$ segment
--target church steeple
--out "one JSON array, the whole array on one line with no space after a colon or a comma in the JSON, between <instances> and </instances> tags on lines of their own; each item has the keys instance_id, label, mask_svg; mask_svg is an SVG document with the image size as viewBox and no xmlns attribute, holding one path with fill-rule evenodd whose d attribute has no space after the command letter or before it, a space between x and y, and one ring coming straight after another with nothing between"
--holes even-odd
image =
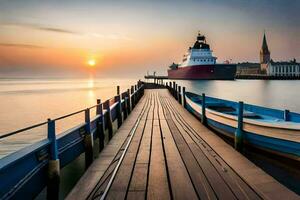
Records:
<instances>
[{"instance_id":1,"label":"church steeple","mask_svg":"<svg viewBox=\"0 0 300 200\"><path fill-rule=\"evenodd\" d=\"M267 64L270 60L270 52L268 48L266 37L266 34L264 33L262 45L260 52L260 63L263 64Z\"/></svg>"},{"instance_id":2,"label":"church steeple","mask_svg":"<svg viewBox=\"0 0 300 200\"><path fill-rule=\"evenodd\" d=\"M262 49L261 49L263 52L270 53L268 47L266 39L266 36L264 32L262 47Z\"/></svg>"}]
</instances>

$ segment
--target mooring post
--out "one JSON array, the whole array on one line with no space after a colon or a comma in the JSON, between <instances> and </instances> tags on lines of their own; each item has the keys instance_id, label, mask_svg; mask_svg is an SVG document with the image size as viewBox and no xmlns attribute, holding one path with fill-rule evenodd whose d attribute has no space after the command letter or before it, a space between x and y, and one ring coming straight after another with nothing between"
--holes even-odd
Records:
<instances>
[{"instance_id":1,"label":"mooring post","mask_svg":"<svg viewBox=\"0 0 300 200\"><path fill-rule=\"evenodd\" d=\"M101 99L97 99L97 103L96 114L100 116L99 119L99 121L97 123L97 128L99 139L99 152L103 150L104 146L105 134L105 125L104 127L105 123L103 113L103 105L101 103Z\"/></svg>"},{"instance_id":2,"label":"mooring post","mask_svg":"<svg viewBox=\"0 0 300 200\"><path fill-rule=\"evenodd\" d=\"M137 104L140 98L140 91L138 83L136 86L136 91L137 91L136 95L137 93L136 98L136 104Z\"/></svg>"},{"instance_id":3,"label":"mooring post","mask_svg":"<svg viewBox=\"0 0 300 200\"><path fill-rule=\"evenodd\" d=\"M109 100L108 100L104 102L104 105L103 106L105 110L106 108L107 114L106 122L108 131L108 136L109 140L112 138L113 134L113 127L111 115L110 105Z\"/></svg>"},{"instance_id":4,"label":"mooring post","mask_svg":"<svg viewBox=\"0 0 300 200\"><path fill-rule=\"evenodd\" d=\"M185 95L186 91L184 86L182 89L182 94L183 92L182 96L183 94L183 107L186 108L186 96Z\"/></svg>"},{"instance_id":5,"label":"mooring post","mask_svg":"<svg viewBox=\"0 0 300 200\"><path fill-rule=\"evenodd\" d=\"M202 117L201 121L203 125L206 125L207 124L206 111L206 100L205 93L202 93Z\"/></svg>"},{"instance_id":6,"label":"mooring post","mask_svg":"<svg viewBox=\"0 0 300 200\"><path fill-rule=\"evenodd\" d=\"M243 114L244 104L241 100L238 104L238 108L237 110L238 112L237 127L235 134L234 143L235 141L235 149L239 151L240 153L243 149Z\"/></svg>"},{"instance_id":7,"label":"mooring post","mask_svg":"<svg viewBox=\"0 0 300 200\"><path fill-rule=\"evenodd\" d=\"M288 110L284 110L284 120L286 121L290 121L290 116L289 118L290 111Z\"/></svg>"},{"instance_id":8,"label":"mooring post","mask_svg":"<svg viewBox=\"0 0 300 200\"><path fill-rule=\"evenodd\" d=\"M120 128L122 124L123 121L122 116L122 106L121 97L122 96L119 95L115 96L115 102L117 102L117 107L116 105L117 112L117 116L118 128Z\"/></svg>"},{"instance_id":9,"label":"mooring post","mask_svg":"<svg viewBox=\"0 0 300 200\"><path fill-rule=\"evenodd\" d=\"M173 97L175 97L175 84L176 86L175 81L173 81L173 85L172 90Z\"/></svg>"},{"instance_id":10,"label":"mooring post","mask_svg":"<svg viewBox=\"0 0 300 200\"><path fill-rule=\"evenodd\" d=\"M181 105L182 104L181 93L181 86L178 86L178 101Z\"/></svg>"},{"instance_id":11,"label":"mooring post","mask_svg":"<svg viewBox=\"0 0 300 200\"><path fill-rule=\"evenodd\" d=\"M134 105L138 104L137 103L138 96L137 87L138 86L134 85L134 91L135 91L134 95L135 93L134 98Z\"/></svg>"},{"instance_id":12,"label":"mooring post","mask_svg":"<svg viewBox=\"0 0 300 200\"><path fill-rule=\"evenodd\" d=\"M85 149L85 167L88 168L93 161L93 136L91 131L90 120L90 110L88 107L85 111L85 124L86 122L85 129L84 143Z\"/></svg>"},{"instance_id":13,"label":"mooring post","mask_svg":"<svg viewBox=\"0 0 300 200\"><path fill-rule=\"evenodd\" d=\"M130 95L131 97L130 93L131 95L130 90L129 88L127 91L127 102L128 116L131 111L131 98Z\"/></svg>"},{"instance_id":14,"label":"mooring post","mask_svg":"<svg viewBox=\"0 0 300 200\"><path fill-rule=\"evenodd\" d=\"M56 137L55 128L55 121L48 119L48 138L50 142L50 159L48 164L47 181L47 198L48 200L53 199L58 200L59 198L59 194L60 174L60 164L58 154L58 150Z\"/></svg>"},{"instance_id":15,"label":"mooring post","mask_svg":"<svg viewBox=\"0 0 300 200\"><path fill-rule=\"evenodd\" d=\"M120 86L117 86L117 95L120 95Z\"/></svg>"},{"instance_id":16,"label":"mooring post","mask_svg":"<svg viewBox=\"0 0 300 200\"><path fill-rule=\"evenodd\" d=\"M131 100L130 99L131 103L131 112L133 110L134 106L134 94L133 96L134 92L134 86L131 86L131 92L130 96Z\"/></svg>"},{"instance_id":17,"label":"mooring post","mask_svg":"<svg viewBox=\"0 0 300 200\"><path fill-rule=\"evenodd\" d=\"M123 106L122 104L121 102L122 107L122 111L124 120L127 118L128 114L127 101L128 103L127 98L127 92L126 92L122 94L122 98L121 101L123 98Z\"/></svg>"},{"instance_id":18,"label":"mooring post","mask_svg":"<svg viewBox=\"0 0 300 200\"><path fill-rule=\"evenodd\" d=\"M176 82L175 87L175 98L178 102L178 84Z\"/></svg>"}]
</instances>

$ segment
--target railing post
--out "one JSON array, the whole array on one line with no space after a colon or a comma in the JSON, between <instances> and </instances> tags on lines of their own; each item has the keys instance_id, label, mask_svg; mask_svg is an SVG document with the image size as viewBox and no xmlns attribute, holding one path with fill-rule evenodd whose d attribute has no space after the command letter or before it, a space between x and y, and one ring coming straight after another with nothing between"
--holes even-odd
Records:
<instances>
[{"instance_id":1,"label":"railing post","mask_svg":"<svg viewBox=\"0 0 300 200\"><path fill-rule=\"evenodd\" d=\"M107 125L108 133L109 141L112 137L113 133L113 127L111 115L110 104L108 99L107 101L105 101L103 106L104 108L105 110L106 108L107 114L106 123Z\"/></svg>"},{"instance_id":2,"label":"railing post","mask_svg":"<svg viewBox=\"0 0 300 200\"><path fill-rule=\"evenodd\" d=\"M207 124L206 111L206 100L205 93L202 93L202 117L201 121L203 125L206 125Z\"/></svg>"},{"instance_id":3,"label":"railing post","mask_svg":"<svg viewBox=\"0 0 300 200\"><path fill-rule=\"evenodd\" d=\"M145 85L141 84L141 98L144 94L144 86Z\"/></svg>"},{"instance_id":4,"label":"railing post","mask_svg":"<svg viewBox=\"0 0 300 200\"><path fill-rule=\"evenodd\" d=\"M97 128L99 139L99 152L103 150L104 146L105 134L105 122L103 114L103 105L101 104L101 100L99 99L97 99L97 105L96 114L100 116L99 119L99 121L97 123Z\"/></svg>"},{"instance_id":5,"label":"railing post","mask_svg":"<svg viewBox=\"0 0 300 200\"><path fill-rule=\"evenodd\" d=\"M286 121L290 121L289 115L290 111L288 110L284 110L284 120Z\"/></svg>"},{"instance_id":6,"label":"railing post","mask_svg":"<svg viewBox=\"0 0 300 200\"><path fill-rule=\"evenodd\" d=\"M178 100L178 84L175 84L175 99Z\"/></svg>"},{"instance_id":7,"label":"railing post","mask_svg":"<svg viewBox=\"0 0 300 200\"><path fill-rule=\"evenodd\" d=\"M178 100L179 104L182 104L181 95L181 86L178 86Z\"/></svg>"},{"instance_id":8,"label":"railing post","mask_svg":"<svg viewBox=\"0 0 300 200\"><path fill-rule=\"evenodd\" d=\"M120 128L122 124L123 121L122 116L122 106L121 97L122 96L119 95L115 96L115 102L117 102L117 107L116 105L117 109L117 116L118 128Z\"/></svg>"},{"instance_id":9,"label":"railing post","mask_svg":"<svg viewBox=\"0 0 300 200\"><path fill-rule=\"evenodd\" d=\"M140 98L140 92L138 84L136 86L136 92L137 90L136 95L136 104L137 104Z\"/></svg>"},{"instance_id":10,"label":"railing post","mask_svg":"<svg viewBox=\"0 0 300 200\"><path fill-rule=\"evenodd\" d=\"M186 95L185 97L186 92L185 87L182 88L183 92L182 91L183 95L183 107L186 108Z\"/></svg>"},{"instance_id":11,"label":"railing post","mask_svg":"<svg viewBox=\"0 0 300 200\"><path fill-rule=\"evenodd\" d=\"M93 161L93 136L91 131L90 122L90 110L89 108L85 110L85 124L86 122L85 129L84 143L85 149L85 165L87 169Z\"/></svg>"},{"instance_id":12,"label":"railing post","mask_svg":"<svg viewBox=\"0 0 300 200\"><path fill-rule=\"evenodd\" d=\"M238 104L238 111L237 128L235 134L234 143L235 141L235 149L241 152L243 148L243 112L244 106L243 102L240 101Z\"/></svg>"},{"instance_id":13,"label":"railing post","mask_svg":"<svg viewBox=\"0 0 300 200\"><path fill-rule=\"evenodd\" d=\"M128 116L128 105L127 92L123 93L125 95L122 95L122 97L121 101L123 98L124 102L123 101L124 105L123 107L122 105L122 110L124 118L124 121Z\"/></svg>"},{"instance_id":14,"label":"railing post","mask_svg":"<svg viewBox=\"0 0 300 200\"><path fill-rule=\"evenodd\" d=\"M175 97L175 81L173 81L173 85L172 90L173 97Z\"/></svg>"},{"instance_id":15,"label":"railing post","mask_svg":"<svg viewBox=\"0 0 300 200\"><path fill-rule=\"evenodd\" d=\"M137 103L138 96L136 95L138 95L137 91L137 87L138 86L134 85L134 89L135 93L134 98L134 105L138 104Z\"/></svg>"},{"instance_id":16,"label":"railing post","mask_svg":"<svg viewBox=\"0 0 300 200\"><path fill-rule=\"evenodd\" d=\"M127 103L128 115L131 111L131 97L130 93L131 95L130 90L129 88L127 91L127 96L128 100L127 98Z\"/></svg>"},{"instance_id":17,"label":"railing post","mask_svg":"<svg viewBox=\"0 0 300 200\"><path fill-rule=\"evenodd\" d=\"M131 86L131 96L130 94L131 98L131 101L130 99L131 103L131 109L132 111L135 105L134 104L134 94L133 96L134 92L134 86Z\"/></svg>"},{"instance_id":18,"label":"railing post","mask_svg":"<svg viewBox=\"0 0 300 200\"><path fill-rule=\"evenodd\" d=\"M120 95L120 86L117 86L117 95Z\"/></svg>"},{"instance_id":19,"label":"railing post","mask_svg":"<svg viewBox=\"0 0 300 200\"><path fill-rule=\"evenodd\" d=\"M48 164L47 181L47 198L48 200L53 199L58 200L59 198L59 194L60 174L60 164L58 154L58 150L56 137L55 128L55 121L48 119L48 138L50 141L50 159Z\"/></svg>"}]
</instances>

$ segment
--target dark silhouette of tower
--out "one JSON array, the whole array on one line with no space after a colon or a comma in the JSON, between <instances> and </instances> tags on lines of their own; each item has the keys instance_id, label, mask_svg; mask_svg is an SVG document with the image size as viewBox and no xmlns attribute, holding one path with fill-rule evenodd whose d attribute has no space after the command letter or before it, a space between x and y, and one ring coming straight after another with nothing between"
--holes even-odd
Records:
<instances>
[{"instance_id":1,"label":"dark silhouette of tower","mask_svg":"<svg viewBox=\"0 0 300 200\"><path fill-rule=\"evenodd\" d=\"M270 60L270 51L269 51L266 39L266 37L265 33L264 33L262 45L260 52L260 58L261 70L264 71L266 70L267 64Z\"/></svg>"}]
</instances>

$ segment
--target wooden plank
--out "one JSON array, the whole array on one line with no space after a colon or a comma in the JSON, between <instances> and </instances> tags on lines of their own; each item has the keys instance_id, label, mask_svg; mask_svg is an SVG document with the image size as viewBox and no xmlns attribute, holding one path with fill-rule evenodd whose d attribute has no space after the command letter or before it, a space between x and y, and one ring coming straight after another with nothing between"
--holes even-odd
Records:
<instances>
[{"instance_id":1,"label":"wooden plank","mask_svg":"<svg viewBox=\"0 0 300 200\"><path fill-rule=\"evenodd\" d=\"M189 175L181 158L180 154L178 150L171 134L171 130L169 128L164 116L161 99L158 99L159 103L158 106L158 110L160 122L160 125L162 133L163 141L168 169L170 180L172 195L174 199L198 199L197 194L190 179Z\"/></svg>"},{"instance_id":2,"label":"wooden plank","mask_svg":"<svg viewBox=\"0 0 300 200\"><path fill-rule=\"evenodd\" d=\"M147 94L146 92L144 96L136 107L134 112L132 112L117 132L117 133L112 139L105 147L103 150L88 169L68 195L66 199L86 199L90 194L93 190L101 178L107 171L107 170L127 138L128 138L128 134L132 127L133 127L136 120L138 116L142 111L146 105L148 100Z\"/></svg>"},{"instance_id":3,"label":"wooden plank","mask_svg":"<svg viewBox=\"0 0 300 200\"><path fill-rule=\"evenodd\" d=\"M189 147L183 138L178 129L172 120L169 112L166 108L165 110L165 114L166 120L170 129L175 142L178 149L185 164L198 195L201 199L217 199L213 189L210 185L206 177L201 168L197 162L191 151Z\"/></svg>"},{"instance_id":4,"label":"wooden plank","mask_svg":"<svg viewBox=\"0 0 300 200\"><path fill-rule=\"evenodd\" d=\"M177 148L171 135L171 132L167 124L166 120L160 120L162 133L164 139L163 140L166 154L166 158L168 165L168 170L170 179L170 183L172 188L173 199L198 199L197 194L194 189L193 185L190 179L189 175L181 158Z\"/></svg>"},{"instance_id":5,"label":"wooden plank","mask_svg":"<svg viewBox=\"0 0 300 200\"><path fill-rule=\"evenodd\" d=\"M173 120L176 122L175 118L177 118L177 125L182 133L186 132L186 134L182 134L190 145L191 149L196 152L194 154L199 163L203 163L201 165L204 171L210 173L205 173L213 176L207 176L211 184L214 189L219 197L224 197L228 198L223 192L230 189L238 199L259 199L259 196L231 169L214 151L214 150L199 137L197 137L197 134L190 125L186 122L184 118L178 114L170 102L168 102L168 106L173 113ZM217 191L218 187L214 185L218 184L223 185L222 191ZM208 159L202 159L202 157L206 157ZM206 162L210 162L212 166L211 166ZM223 180L218 180L221 178ZM185 128L182 127L185 126Z\"/></svg>"},{"instance_id":6,"label":"wooden plank","mask_svg":"<svg viewBox=\"0 0 300 200\"><path fill-rule=\"evenodd\" d=\"M237 184L243 183L251 187L261 198L268 199L280 199L282 195L287 199L300 199L297 195L278 182L272 177L267 174L248 160L242 155L236 151L229 145L211 131L204 126L193 116L173 99L167 90L160 90L161 94L166 98L169 97L170 102L174 105L174 109L178 111L184 120L185 119L191 125L196 132L216 153L234 172L234 173L240 177L242 181ZM277 194L277 192L271 191L268 186L268 185L274 184L274 188L276 187L280 191L280 195ZM260 183L264 182L264 184Z\"/></svg>"},{"instance_id":7,"label":"wooden plank","mask_svg":"<svg viewBox=\"0 0 300 200\"><path fill-rule=\"evenodd\" d=\"M120 166L111 186L109 191L106 197L106 199L123 199L126 197L127 189L128 188L136 158L140 146L141 138L142 138L146 122L146 120L145 119L141 119L126 153L121 165ZM150 106L147 110L147 116L149 112Z\"/></svg>"},{"instance_id":8,"label":"wooden plank","mask_svg":"<svg viewBox=\"0 0 300 200\"><path fill-rule=\"evenodd\" d=\"M209 181L212 187L217 194L218 198L231 199L245 199L249 198L254 199L259 199L258 195L246 184L238 184L240 179L225 163L221 164L217 159L218 157L210 147L202 141L200 144L200 139L196 138L190 127L186 125L186 121L178 116L174 108L166 100L165 104L165 108L166 106L172 114L171 115L173 120L188 144L189 144L190 148Z\"/></svg>"},{"instance_id":9,"label":"wooden plank","mask_svg":"<svg viewBox=\"0 0 300 200\"><path fill-rule=\"evenodd\" d=\"M162 140L160 131L160 127L156 125L154 126L153 124L152 140L151 149L150 162L149 175L147 191L147 199L171 199L168 183L167 173L165 163L165 159L162 146ZM154 112L157 112L157 107L156 105ZM158 120L158 115L157 118Z\"/></svg>"},{"instance_id":10,"label":"wooden plank","mask_svg":"<svg viewBox=\"0 0 300 200\"><path fill-rule=\"evenodd\" d=\"M128 143L129 137L127 137L127 138L124 142L118 153L106 171L104 175L103 175L98 183L91 194L89 196L90 199L93 199L94 196L101 196L101 195L105 190L108 184L110 179L111 179L112 173L117 165L120 158L127 143ZM145 111L143 115L147 115L147 113ZM131 129L126 129L128 133ZM143 108L144 112L146 108L147 110L147 106L144 110ZM148 101L147 103L149 103Z\"/></svg>"},{"instance_id":11,"label":"wooden plank","mask_svg":"<svg viewBox=\"0 0 300 200\"><path fill-rule=\"evenodd\" d=\"M140 200L145 200L145 191L129 191L127 195L127 198L125 199Z\"/></svg>"},{"instance_id":12,"label":"wooden plank","mask_svg":"<svg viewBox=\"0 0 300 200\"><path fill-rule=\"evenodd\" d=\"M150 151L151 139L152 129L153 119L148 119L147 117L143 136L142 139L140 147L136 160L133 172L128 191L127 198L128 199L144 199L146 194L147 188L148 173L149 167L150 155ZM149 114L148 116L153 116L154 103L154 99L152 99Z\"/></svg>"}]
</instances>

